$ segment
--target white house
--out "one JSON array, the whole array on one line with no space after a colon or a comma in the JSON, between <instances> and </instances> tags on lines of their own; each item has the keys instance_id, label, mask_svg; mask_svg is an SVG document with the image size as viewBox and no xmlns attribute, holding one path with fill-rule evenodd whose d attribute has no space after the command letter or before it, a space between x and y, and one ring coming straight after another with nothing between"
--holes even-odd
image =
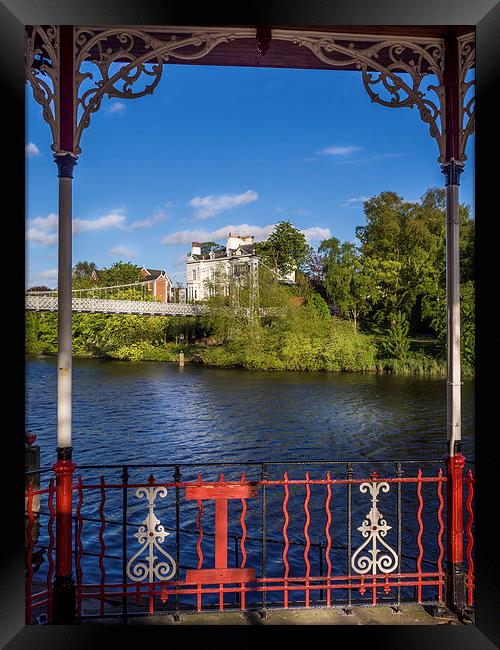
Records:
<instances>
[{"instance_id":1,"label":"white house","mask_svg":"<svg viewBox=\"0 0 500 650\"><path fill-rule=\"evenodd\" d=\"M251 271L255 273L261 260L255 251L254 236L240 235L229 233L225 250L202 255L200 242L192 242L191 252L187 256L186 265L187 287L187 301L200 301L208 298L208 288L206 282L211 282L216 278L216 274L220 273L232 277ZM280 280L290 283L295 283L295 271Z\"/></svg>"}]
</instances>

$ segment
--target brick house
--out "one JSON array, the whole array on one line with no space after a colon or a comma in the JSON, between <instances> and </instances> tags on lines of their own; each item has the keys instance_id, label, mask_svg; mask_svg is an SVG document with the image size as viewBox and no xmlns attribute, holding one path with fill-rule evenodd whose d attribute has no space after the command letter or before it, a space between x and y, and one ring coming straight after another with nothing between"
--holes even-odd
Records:
<instances>
[{"instance_id":1,"label":"brick house","mask_svg":"<svg viewBox=\"0 0 500 650\"><path fill-rule=\"evenodd\" d=\"M162 302L173 302L173 288L172 283L165 270L161 270L149 269L144 267L140 269L140 273L144 281L153 281L149 286L148 284L150 290L157 299Z\"/></svg>"}]
</instances>

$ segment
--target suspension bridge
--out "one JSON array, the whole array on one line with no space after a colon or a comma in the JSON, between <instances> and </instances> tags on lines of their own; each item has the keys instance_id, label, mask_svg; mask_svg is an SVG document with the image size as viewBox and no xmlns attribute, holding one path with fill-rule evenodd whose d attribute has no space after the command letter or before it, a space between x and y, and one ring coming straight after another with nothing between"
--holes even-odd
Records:
<instances>
[{"instance_id":1,"label":"suspension bridge","mask_svg":"<svg viewBox=\"0 0 500 650\"><path fill-rule=\"evenodd\" d=\"M153 287L154 281L149 281L105 287L98 286L85 289L72 289L72 311L82 313L129 314L176 316L194 316L204 314L208 308L204 305L175 302L164 302L159 300L154 296ZM53 312L58 310L58 290L48 291L26 291L25 298L25 309L31 311Z\"/></svg>"}]
</instances>

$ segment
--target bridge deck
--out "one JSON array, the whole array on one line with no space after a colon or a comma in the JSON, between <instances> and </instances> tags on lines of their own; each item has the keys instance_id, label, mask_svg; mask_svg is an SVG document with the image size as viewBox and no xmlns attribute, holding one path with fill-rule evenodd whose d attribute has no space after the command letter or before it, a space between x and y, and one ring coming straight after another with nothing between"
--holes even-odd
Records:
<instances>
[{"instance_id":1,"label":"bridge deck","mask_svg":"<svg viewBox=\"0 0 500 650\"><path fill-rule=\"evenodd\" d=\"M206 307L202 305L179 303L166 303L154 301L138 301L92 298L72 298L72 308L74 312L120 314L142 314L166 316L194 316L202 314L206 311ZM58 311L58 297L32 294L26 294L25 299L25 309L32 311Z\"/></svg>"}]
</instances>

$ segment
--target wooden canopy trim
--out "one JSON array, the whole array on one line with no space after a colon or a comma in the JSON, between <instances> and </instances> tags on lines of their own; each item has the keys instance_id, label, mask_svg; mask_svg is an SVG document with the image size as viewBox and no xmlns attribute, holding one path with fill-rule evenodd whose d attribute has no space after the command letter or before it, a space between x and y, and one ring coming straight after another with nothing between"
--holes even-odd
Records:
<instances>
[{"instance_id":1,"label":"wooden canopy trim","mask_svg":"<svg viewBox=\"0 0 500 650\"><path fill-rule=\"evenodd\" d=\"M172 39L183 40L187 35L198 34L207 34L227 35L228 41L222 41L196 61L197 65L280 68L356 70L356 64L346 65L343 61L326 63L318 59L311 51L297 45L297 40L309 37L319 39L333 39L346 46L351 42L353 50L359 50L381 42L389 34L379 33L373 27L367 28L365 33L342 29L308 29L272 28L270 45L265 54L260 53L257 44L257 28L239 27L232 28L224 27L145 27L141 26L137 28L159 43L169 43ZM77 30L87 30L95 35L109 33L105 44L114 52L118 53L122 45L115 34L131 28L121 26L99 27L88 26ZM192 64L190 59L196 52L196 46L186 46L182 51L188 58L176 55L174 51L164 64ZM423 46L443 43L443 36L411 35L411 42ZM143 57L149 49L143 41L139 40L133 44L130 53L137 57ZM393 29L390 41L408 41L410 37L404 29ZM86 60L99 57L98 48L89 48ZM388 65L392 62L382 51L379 59L380 65ZM406 63L413 57L411 52L405 52ZM124 62L128 59L117 57L116 61Z\"/></svg>"}]
</instances>

